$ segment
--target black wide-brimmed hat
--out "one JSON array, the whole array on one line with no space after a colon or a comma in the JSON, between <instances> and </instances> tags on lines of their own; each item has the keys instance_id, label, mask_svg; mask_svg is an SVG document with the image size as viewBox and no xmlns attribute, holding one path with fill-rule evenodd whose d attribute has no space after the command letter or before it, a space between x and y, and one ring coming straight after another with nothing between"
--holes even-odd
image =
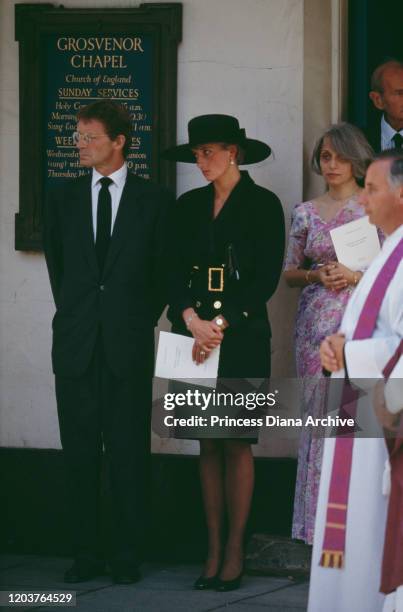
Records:
<instances>
[{"instance_id":1,"label":"black wide-brimmed hat","mask_svg":"<svg viewBox=\"0 0 403 612\"><path fill-rule=\"evenodd\" d=\"M269 157L271 150L269 146L261 141L252 139L246 137L245 130L240 128L238 120L234 116L219 114L210 114L195 117L189 121L188 128L189 142L184 144L169 148L161 154L164 159L189 163L195 163L196 161L192 149L198 146L208 143L217 143L236 144L240 146L244 154L244 158L241 164L251 164L259 162Z\"/></svg>"}]
</instances>

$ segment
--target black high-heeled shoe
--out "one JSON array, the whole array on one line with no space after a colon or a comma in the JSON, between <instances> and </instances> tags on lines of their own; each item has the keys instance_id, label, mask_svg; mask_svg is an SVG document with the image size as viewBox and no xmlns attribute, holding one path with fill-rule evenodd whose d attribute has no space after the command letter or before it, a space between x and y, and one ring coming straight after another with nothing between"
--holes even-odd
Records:
<instances>
[{"instance_id":1,"label":"black high-heeled shoe","mask_svg":"<svg viewBox=\"0 0 403 612\"><path fill-rule=\"evenodd\" d=\"M193 586L194 589L199 590L203 590L216 589L219 582L218 574L215 575L211 577L206 577L202 575L196 580Z\"/></svg>"},{"instance_id":2,"label":"black high-heeled shoe","mask_svg":"<svg viewBox=\"0 0 403 612\"><path fill-rule=\"evenodd\" d=\"M235 590L239 588L240 588L243 575L243 570L241 570L240 574L236 577L234 579L226 580L218 579L218 583L216 587L216 591L221 592L225 592Z\"/></svg>"}]
</instances>

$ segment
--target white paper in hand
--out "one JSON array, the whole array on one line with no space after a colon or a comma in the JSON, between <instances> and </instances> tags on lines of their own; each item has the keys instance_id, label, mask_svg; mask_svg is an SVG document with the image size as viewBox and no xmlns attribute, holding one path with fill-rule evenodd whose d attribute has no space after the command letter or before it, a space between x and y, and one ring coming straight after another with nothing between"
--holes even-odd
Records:
<instances>
[{"instance_id":1,"label":"white paper in hand","mask_svg":"<svg viewBox=\"0 0 403 612\"><path fill-rule=\"evenodd\" d=\"M159 337L158 348L155 369L155 376L157 377L175 380L185 380L211 387L215 386L218 370L220 346L210 352L209 357L205 360L203 364L197 365L193 362L192 357L193 338L177 334L161 331Z\"/></svg>"},{"instance_id":2,"label":"white paper in hand","mask_svg":"<svg viewBox=\"0 0 403 612\"><path fill-rule=\"evenodd\" d=\"M380 250L380 245L377 231L375 226L369 223L368 215L331 230L330 233L338 261L353 271L364 270L369 266Z\"/></svg>"}]
</instances>

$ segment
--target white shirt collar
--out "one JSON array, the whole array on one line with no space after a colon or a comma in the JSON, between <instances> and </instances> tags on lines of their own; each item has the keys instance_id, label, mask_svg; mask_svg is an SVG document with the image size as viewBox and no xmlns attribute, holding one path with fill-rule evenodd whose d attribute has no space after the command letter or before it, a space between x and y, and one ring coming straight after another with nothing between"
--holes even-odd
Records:
<instances>
[{"instance_id":1,"label":"white shirt collar","mask_svg":"<svg viewBox=\"0 0 403 612\"><path fill-rule=\"evenodd\" d=\"M384 245L387 243L397 241L401 238L403 238L403 224L402 224L391 234L386 236L384 243Z\"/></svg>"},{"instance_id":2,"label":"white shirt collar","mask_svg":"<svg viewBox=\"0 0 403 612\"><path fill-rule=\"evenodd\" d=\"M381 124L381 131L382 135L387 142L390 142L396 133L401 133L403 137L403 129L398 132L387 122L384 115L382 115Z\"/></svg>"},{"instance_id":3,"label":"white shirt collar","mask_svg":"<svg viewBox=\"0 0 403 612\"><path fill-rule=\"evenodd\" d=\"M125 161L122 166L117 170L109 175L108 176L113 182L117 186L123 188L127 175L127 164ZM105 176L101 174L93 167L92 176L92 188Z\"/></svg>"}]
</instances>

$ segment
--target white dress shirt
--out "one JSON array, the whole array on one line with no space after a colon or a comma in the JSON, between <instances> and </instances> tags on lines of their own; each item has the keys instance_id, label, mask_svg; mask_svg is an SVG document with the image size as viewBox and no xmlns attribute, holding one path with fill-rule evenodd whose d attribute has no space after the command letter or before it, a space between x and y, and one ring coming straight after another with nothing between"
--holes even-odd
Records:
<instances>
[{"instance_id":1,"label":"white dress shirt","mask_svg":"<svg viewBox=\"0 0 403 612\"><path fill-rule=\"evenodd\" d=\"M389 124L386 120L384 115L382 115L381 124L381 145L382 151L391 149L396 147L393 138L397 132L403 137L403 129L398 132L393 128Z\"/></svg>"},{"instance_id":2,"label":"white dress shirt","mask_svg":"<svg viewBox=\"0 0 403 612\"><path fill-rule=\"evenodd\" d=\"M121 197L126 180L127 174L127 166L126 161L119 169L108 176L113 181L108 188L111 195L111 206L112 210L111 229L111 235L112 233L118 210ZM93 167L91 189L92 201L92 213L93 225L94 241L96 240L97 230L97 216L98 198L101 187L100 180L105 177L94 168Z\"/></svg>"}]
</instances>

